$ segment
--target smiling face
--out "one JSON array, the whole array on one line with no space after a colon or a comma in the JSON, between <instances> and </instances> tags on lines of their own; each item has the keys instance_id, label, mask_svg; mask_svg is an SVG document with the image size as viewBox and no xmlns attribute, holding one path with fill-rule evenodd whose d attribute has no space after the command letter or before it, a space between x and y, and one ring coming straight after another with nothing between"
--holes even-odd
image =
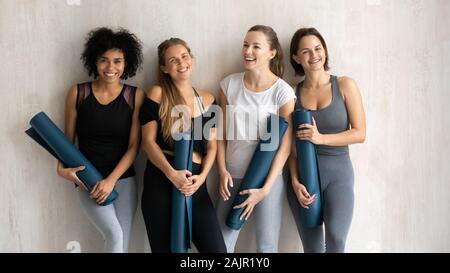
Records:
<instances>
[{"instance_id":1,"label":"smiling face","mask_svg":"<svg viewBox=\"0 0 450 273\"><path fill-rule=\"evenodd\" d=\"M176 81L177 80L185 80L190 78L192 73L193 64L193 60L191 55L186 47L180 44L175 45L171 46L166 50L164 58L164 65L161 65L161 69L164 73L169 74L172 79Z\"/></svg>"},{"instance_id":2,"label":"smiling face","mask_svg":"<svg viewBox=\"0 0 450 273\"><path fill-rule=\"evenodd\" d=\"M244 41L242 50L243 64L245 70L250 70L269 69L269 65L272 58L274 58L276 54L276 50L270 48L270 45L264 33L260 31L251 31L246 34Z\"/></svg>"},{"instance_id":3,"label":"smiling face","mask_svg":"<svg viewBox=\"0 0 450 273\"><path fill-rule=\"evenodd\" d=\"M119 81L124 71L125 67L125 60L124 55L122 51L118 49L110 49L105 52L99 56L96 63L98 75L101 80L110 83L117 81Z\"/></svg>"},{"instance_id":4,"label":"smiling face","mask_svg":"<svg viewBox=\"0 0 450 273\"><path fill-rule=\"evenodd\" d=\"M292 57L296 63L300 64L303 68L305 72L308 71L315 71L323 69L326 62L326 51L319 38L314 35L309 35L304 37L299 41L299 45L296 54L292 55Z\"/></svg>"}]
</instances>

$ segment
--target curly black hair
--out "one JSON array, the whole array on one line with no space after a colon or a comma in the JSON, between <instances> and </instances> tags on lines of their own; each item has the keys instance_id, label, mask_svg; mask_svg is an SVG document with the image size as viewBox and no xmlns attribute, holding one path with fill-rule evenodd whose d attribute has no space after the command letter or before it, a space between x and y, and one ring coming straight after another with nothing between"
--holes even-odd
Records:
<instances>
[{"instance_id":1,"label":"curly black hair","mask_svg":"<svg viewBox=\"0 0 450 273\"><path fill-rule=\"evenodd\" d=\"M92 30L88 33L81 58L89 76L93 75L97 79L98 75L96 63L99 57L105 52L111 49L118 49L123 52L125 60L125 68L123 73L120 78L125 80L130 77L134 76L136 72L143 62L142 47L141 41L137 37L137 36L122 28L115 32L109 28L103 27Z\"/></svg>"}]
</instances>

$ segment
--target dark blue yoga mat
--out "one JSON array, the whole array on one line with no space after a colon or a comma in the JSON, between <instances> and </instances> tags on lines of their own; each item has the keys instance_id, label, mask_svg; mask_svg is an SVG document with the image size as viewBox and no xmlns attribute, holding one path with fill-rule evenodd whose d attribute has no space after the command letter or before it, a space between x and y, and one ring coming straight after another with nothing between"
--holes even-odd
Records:
<instances>
[{"instance_id":1,"label":"dark blue yoga mat","mask_svg":"<svg viewBox=\"0 0 450 273\"><path fill-rule=\"evenodd\" d=\"M185 253L191 247L192 235L192 196L187 197L173 186L172 189L172 204L171 227L171 253ZM175 140L174 147L174 168L177 170L187 170L192 172L193 139L191 141L191 133L180 133L176 138L181 140Z\"/></svg>"},{"instance_id":2,"label":"dark blue yoga mat","mask_svg":"<svg viewBox=\"0 0 450 273\"><path fill-rule=\"evenodd\" d=\"M267 137L261 139L256 147L256 148L238 191L238 193L234 198L232 207L233 207L242 203L246 200L248 196L238 194L243 190L257 188L261 188L264 184L266 178L268 174L274 158L282 141L284 135L288 127L288 122L283 117L272 114L268 117L267 124L267 132L272 132L272 124L271 120L273 120L278 127L278 134L275 135L278 139L276 147L270 147L273 149L267 150L260 148L270 144L273 138L265 136ZM231 209L226 220L227 226L235 230L239 230L245 221L239 219L245 208Z\"/></svg>"},{"instance_id":3,"label":"dark blue yoga mat","mask_svg":"<svg viewBox=\"0 0 450 273\"><path fill-rule=\"evenodd\" d=\"M85 157L77 148L74 144L69 141L64 134L50 119L44 112L40 112L33 117L30 121L31 128L30 128L24 132L28 135L67 167L73 168L84 165L85 169L76 173L76 174L90 192L97 182L103 179L103 177L98 171ZM114 189L105 201L100 205L104 206L110 204L117 198L118 194Z\"/></svg>"},{"instance_id":4,"label":"dark blue yoga mat","mask_svg":"<svg viewBox=\"0 0 450 273\"><path fill-rule=\"evenodd\" d=\"M314 144L306 140L300 140L296 138L295 140L297 156L297 165L300 182L304 185L311 196L315 194L317 199L312 204L308 205L309 209L300 208L300 218L306 226L311 228L321 225L323 221L322 208L322 200L320 184L320 179L318 167L316 148ZM312 124L312 116L310 111L302 109L297 109L294 113L294 124L296 131L300 124Z\"/></svg>"}]
</instances>

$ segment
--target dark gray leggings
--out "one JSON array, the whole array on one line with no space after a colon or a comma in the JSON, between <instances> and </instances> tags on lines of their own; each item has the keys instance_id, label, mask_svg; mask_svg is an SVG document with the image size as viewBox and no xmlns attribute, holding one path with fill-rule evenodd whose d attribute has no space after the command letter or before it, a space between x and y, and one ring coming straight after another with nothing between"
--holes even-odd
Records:
<instances>
[{"instance_id":1,"label":"dark gray leggings","mask_svg":"<svg viewBox=\"0 0 450 273\"><path fill-rule=\"evenodd\" d=\"M324 222L325 226L325 234L322 226L314 228L307 228L301 223L298 211L301 207L290 183L290 178L288 179L289 183L287 189L288 201L294 216L303 247L305 253L318 252L344 252L347 235L352 221L354 202L354 193L353 189L354 181L354 176L352 164L348 154L342 155L318 155L319 169L320 173Z\"/></svg>"}]
</instances>

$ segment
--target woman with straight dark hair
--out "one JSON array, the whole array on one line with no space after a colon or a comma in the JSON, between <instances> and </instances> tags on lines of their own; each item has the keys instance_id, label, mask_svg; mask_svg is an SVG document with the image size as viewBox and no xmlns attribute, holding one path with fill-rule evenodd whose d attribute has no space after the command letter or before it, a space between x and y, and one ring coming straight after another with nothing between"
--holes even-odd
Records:
<instances>
[{"instance_id":1,"label":"woman with straight dark hair","mask_svg":"<svg viewBox=\"0 0 450 273\"><path fill-rule=\"evenodd\" d=\"M291 178L291 185L288 189L288 198L304 248L304 252L344 252L346 239L352 219L354 202L354 194L353 189L354 179L352 163L350 159L348 145L364 142L366 133L365 116L360 92L354 80L346 76L338 77L328 73L329 68L328 64L329 56L327 46L321 34L314 28L300 28L293 36L290 47L290 60L296 74L305 77L296 87L297 102L295 107L312 111L313 124L302 124L295 128L295 138L302 140L307 140L316 145L317 151L323 214L325 229L322 225L317 227L311 228L306 227L300 218L299 211L301 207L306 208L317 200L315 195L311 195L299 179L296 162L298 156L294 148L289 161Z\"/></svg>"}]
</instances>

